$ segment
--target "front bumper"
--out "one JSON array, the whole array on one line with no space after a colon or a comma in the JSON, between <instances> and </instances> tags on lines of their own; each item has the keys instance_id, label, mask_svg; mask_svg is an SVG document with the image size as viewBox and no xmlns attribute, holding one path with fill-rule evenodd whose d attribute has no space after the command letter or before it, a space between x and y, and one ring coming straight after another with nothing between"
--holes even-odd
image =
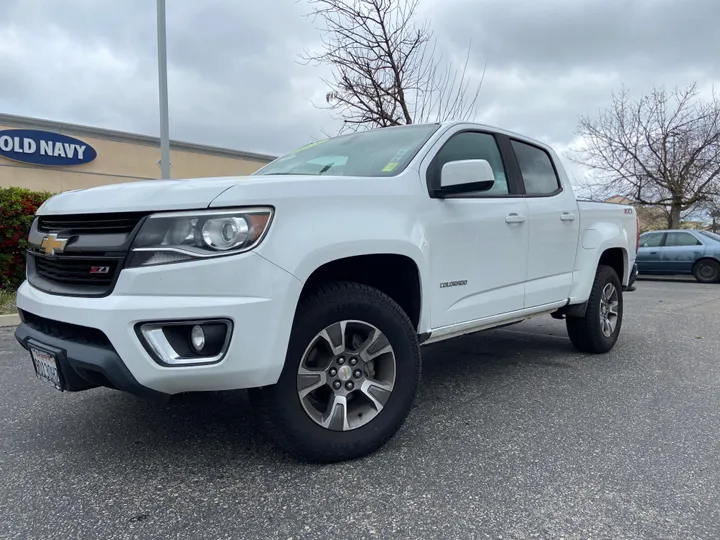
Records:
<instances>
[{"instance_id":1,"label":"front bumper","mask_svg":"<svg viewBox=\"0 0 720 540\"><path fill-rule=\"evenodd\" d=\"M72 297L47 294L34 288L25 282L18 291L17 305L21 313L29 314L16 331L16 338L27 349L29 339L62 351L61 369L69 372L76 390L97 386L108 386L138 394L174 394L186 392L228 390L269 385L276 383L283 366L296 303L302 288L302 282L254 252L232 257L143 268L126 269L121 272L112 295L100 298ZM233 332L227 352L221 361L212 365L164 366L155 361L143 346L135 330L136 323L157 321L226 318L233 322ZM84 333L96 337L85 340ZM78 339L78 326L83 339Z\"/></svg>"},{"instance_id":2,"label":"front bumper","mask_svg":"<svg viewBox=\"0 0 720 540\"><path fill-rule=\"evenodd\" d=\"M57 361L63 378L64 390L77 391L103 386L150 398L165 398L164 394L142 386L127 368L113 348L101 343L86 340L82 342L74 341L70 335L53 336L47 329L43 330L43 324L36 317L33 322L23 322L16 328L15 337L26 350L32 345L48 346L58 351Z\"/></svg>"}]
</instances>

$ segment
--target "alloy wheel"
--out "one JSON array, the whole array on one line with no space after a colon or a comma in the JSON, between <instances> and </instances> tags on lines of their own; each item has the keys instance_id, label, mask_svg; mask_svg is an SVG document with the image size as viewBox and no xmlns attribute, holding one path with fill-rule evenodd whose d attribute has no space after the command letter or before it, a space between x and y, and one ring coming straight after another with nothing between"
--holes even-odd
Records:
<instances>
[{"instance_id":1,"label":"alloy wheel","mask_svg":"<svg viewBox=\"0 0 720 540\"><path fill-rule=\"evenodd\" d=\"M393 391L396 373L396 362L395 353L386 336L374 325L358 320L344 320L326 327L313 338L304 353L299 366L297 377L298 396L305 411L316 424L333 431L349 431L366 425L383 410Z\"/></svg>"},{"instance_id":2,"label":"alloy wheel","mask_svg":"<svg viewBox=\"0 0 720 540\"><path fill-rule=\"evenodd\" d=\"M607 283L603 289L600 301L600 322L601 330L604 336L611 337L617 325L618 319L619 296L616 287L611 283Z\"/></svg>"}]
</instances>

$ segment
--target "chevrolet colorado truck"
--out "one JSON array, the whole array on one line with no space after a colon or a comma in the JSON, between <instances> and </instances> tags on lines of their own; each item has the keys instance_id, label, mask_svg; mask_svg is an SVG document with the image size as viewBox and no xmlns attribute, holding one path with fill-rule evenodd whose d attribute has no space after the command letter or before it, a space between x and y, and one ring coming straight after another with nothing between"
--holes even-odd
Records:
<instances>
[{"instance_id":1,"label":"chevrolet colorado truck","mask_svg":"<svg viewBox=\"0 0 720 540\"><path fill-rule=\"evenodd\" d=\"M19 290L17 303L21 319L15 337L30 354L28 369L60 391L79 391L100 386L163 399L179 393L248 389L262 423L280 446L301 459L323 462L351 459L373 452L394 436L409 412L421 377L421 346L542 315L565 319L570 342L583 353L606 353L616 344L623 320L623 292L632 286L638 242L637 218L631 206L577 201L564 168L553 149L528 137L479 124L451 122L376 129L316 141L279 158L249 176L126 183L57 194L39 208L29 234L27 278Z\"/></svg>"}]
</instances>

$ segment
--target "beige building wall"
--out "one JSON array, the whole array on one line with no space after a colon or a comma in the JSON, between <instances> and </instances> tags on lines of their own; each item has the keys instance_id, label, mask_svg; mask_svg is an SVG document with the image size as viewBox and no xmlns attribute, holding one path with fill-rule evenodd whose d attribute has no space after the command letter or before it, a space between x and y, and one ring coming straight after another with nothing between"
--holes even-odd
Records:
<instances>
[{"instance_id":1,"label":"beige building wall","mask_svg":"<svg viewBox=\"0 0 720 540\"><path fill-rule=\"evenodd\" d=\"M15 162L0 155L0 187L16 186L34 190L57 192L94 187L99 185L155 179L160 178L161 170L158 161L160 156L159 139L120 132L0 114L0 131L7 129L31 129L63 134L82 140L96 150L97 156L93 162L78 165L52 167ZM174 141L170 141L171 177L177 179L248 175L275 158L270 156Z\"/></svg>"}]
</instances>

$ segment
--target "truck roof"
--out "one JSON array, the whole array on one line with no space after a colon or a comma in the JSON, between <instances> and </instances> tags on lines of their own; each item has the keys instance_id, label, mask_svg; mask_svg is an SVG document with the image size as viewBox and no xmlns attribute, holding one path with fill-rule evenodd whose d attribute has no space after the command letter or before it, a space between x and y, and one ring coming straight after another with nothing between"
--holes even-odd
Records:
<instances>
[{"instance_id":1,"label":"truck roof","mask_svg":"<svg viewBox=\"0 0 720 540\"><path fill-rule=\"evenodd\" d=\"M526 141L536 145L541 146L547 150L552 151L552 147L546 143L523 134L509 130L493 125L470 121L444 121L442 122L426 122L414 125L439 125L443 127L448 127L461 125L466 126L471 126L480 129L501 133L513 138Z\"/></svg>"}]
</instances>

